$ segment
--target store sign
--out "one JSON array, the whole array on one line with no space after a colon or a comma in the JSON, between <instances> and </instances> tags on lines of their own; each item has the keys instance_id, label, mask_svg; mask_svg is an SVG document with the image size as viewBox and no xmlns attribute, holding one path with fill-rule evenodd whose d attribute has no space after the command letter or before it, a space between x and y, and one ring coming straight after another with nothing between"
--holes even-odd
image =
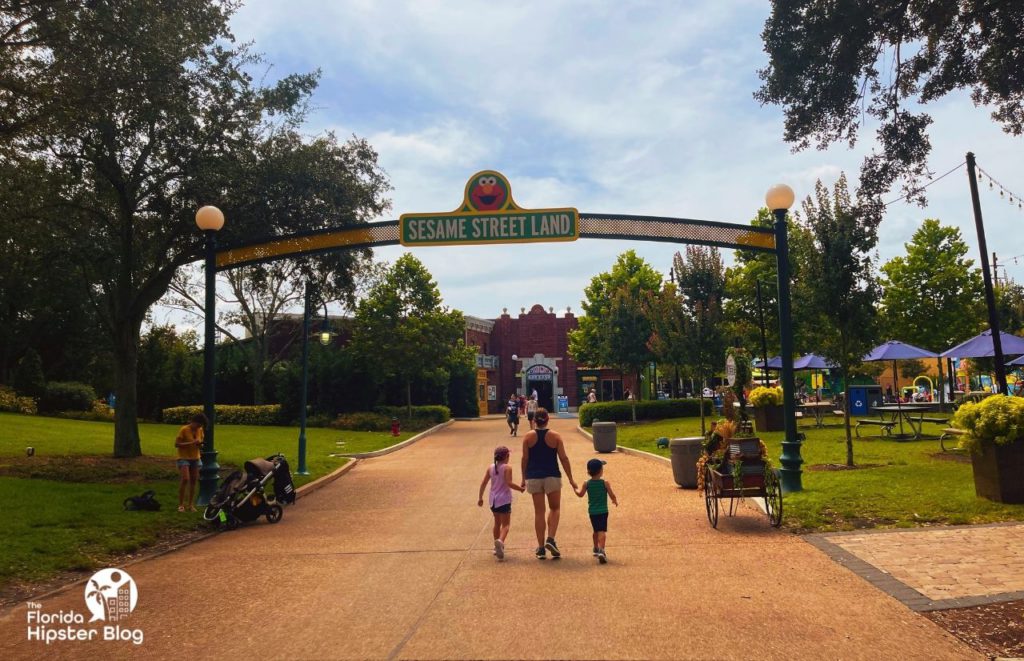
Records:
<instances>
[{"instance_id":1,"label":"store sign","mask_svg":"<svg viewBox=\"0 0 1024 661\"><path fill-rule=\"evenodd\" d=\"M527 381L553 381L553 373L551 369L542 365L538 365L531 368L527 371Z\"/></svg>"},{"instance_id":2,"label":"store sign","mask_svg":"<svg viewBox=\"0 0 1024 661\"><path fill-rule=\"evenodd\" d=\"M413 213L400 215L400 243L406 246L491 244L566 241L575 241L579 236L579 213L575 208L527 209L518 206L513 199L510 185L506 177L495 171L487 170L476 173L466 184L462 206L450 213Z\"/></svg>"}]
</instances>

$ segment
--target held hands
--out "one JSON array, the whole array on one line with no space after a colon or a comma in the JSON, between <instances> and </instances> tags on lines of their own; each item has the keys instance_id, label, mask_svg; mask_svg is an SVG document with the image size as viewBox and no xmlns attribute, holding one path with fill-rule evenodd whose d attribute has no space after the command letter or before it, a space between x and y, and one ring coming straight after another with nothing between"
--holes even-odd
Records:
<instances>
[{"instance_id":1,"label":"held hands","mask_svg":"<svg viewBox=\"0 0 1024 661\"><path fill-rule=\"evenodd\" d=\"M482 507L483 506L483 502L482 498L480 499L478 499L478 504L477 502L478 507Z\"/></svg>"}]
</instances>

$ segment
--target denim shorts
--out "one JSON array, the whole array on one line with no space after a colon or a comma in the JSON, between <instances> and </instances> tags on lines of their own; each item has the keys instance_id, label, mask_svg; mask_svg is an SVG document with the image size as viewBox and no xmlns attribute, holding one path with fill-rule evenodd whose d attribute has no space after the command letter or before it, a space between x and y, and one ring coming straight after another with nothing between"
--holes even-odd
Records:
<instances>
[{"instance_id":1,"label":"denim shorts","mask_svg":"<svg viewBox=\"0 0 1024 661\"><path fill-rule=\"evenodd\" d=\"M195 468L195 469L199 468L200 460L196 459L177 459L177 466L179 469L184 467Z\"/></svg>"}]
</instances>

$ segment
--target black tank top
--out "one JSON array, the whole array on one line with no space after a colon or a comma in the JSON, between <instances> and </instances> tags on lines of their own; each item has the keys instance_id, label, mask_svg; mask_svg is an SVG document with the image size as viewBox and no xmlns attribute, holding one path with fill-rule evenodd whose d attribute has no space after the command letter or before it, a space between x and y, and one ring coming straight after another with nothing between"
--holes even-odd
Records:
<instances>
[{"instance_id":1,"label":"black tank top","mask_svg":"<svg viewBox=\"0 0 1024 661\"><path fill-rule=\"evenodd\" d=\"M550 477L561 477L557 459L557 449L549 447L544 440L549 429L536 429L537 443L529 448L529 452L526 471L526 479L540 479Z\"/></svg>"}]
</instances>

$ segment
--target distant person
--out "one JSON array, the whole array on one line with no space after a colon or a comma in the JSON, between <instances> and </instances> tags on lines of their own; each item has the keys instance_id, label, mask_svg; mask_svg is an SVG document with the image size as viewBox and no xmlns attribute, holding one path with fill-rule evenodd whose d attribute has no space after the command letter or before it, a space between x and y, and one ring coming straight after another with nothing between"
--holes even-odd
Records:
<instances>
[{"instance_id":1,"label":"distant person","mask_svg":"<svg viewBox=\"0 0 1024 661\"><path fill-rule=\"evenodd\" d=\"M539 397L538 391L534 388L531 393L531 398L535 400L537 400Z\"/></svg>"},{"instance_id":2,"label":"distant person","mask_svg":"<svg viewBox=\"0 0 1024 661\"><path fill-rule=\"evenodd\" d=\"M510 429L510 435L516 436L517 434L519 419L519 406L518 399L514 394L510 396L507 404L506 411L507 423Z\"/></svg>"},{"instance_id":3,"label":"distant person","mask_svg":"<svg viewBox=\"0 0 1024 661\"><path fill-rule=\"evenodd\" d=\"M527 401L525 395L519 395L518 399L519 413L520 416L524 416L526 413L526 405Z\"/></svg>"},{"instance_id":4,"label":"distant person","mask_svg":"<svg viewBox=\"0 0 1024 661\"><path fill-rule=\"evenodd\" d=\"M511 490L523 491L523 487L513 481L513 468L509 465L510 451L506 446L500 446L494 449L494 464L488 467L479 489L478 500L478 506L483 507L483 492L490 482L489 504L494 520L493 530L494 548L494 553L500 561L504 558L505 543L510 527L510 522L512 498Z\"/></svg>"},{"instance_id":5,"label":"distant person","mask_svg":"<svg viewBox=\"0 0 1024 661\"><path fill-rule=\"evenodd\" d=\"M587 403L595 403L598 401L595 389L591 388L587 396Z\"/></svg>"},{"instance_id":6,"label":"distant person","mask_svg":"<svg viewBox=\"0 0 1024 661\"><path fill-rule=\"evenodd\" d=\"M578 497L588 494L588 510L593 530L593 555L604 565L607 561L605 549L609 509L608 504L608 497L617 506L617 499L609 483L602 479L605 461L593 457L587 464L587 469L590 479L584 482L579 489L574 491Z\"/></svg>"},{"instance_id":7,"label":"distant person","mask_svg":"<svg viewBox=\"0 0 1024 661\"><path fill-rule=\"evenodd\" d=\"M548 551L554 560L560 558L560 552L555 539L560 518L561 474L558 467L560 461L573 490L578 488L572 477L571 466L565 451L562 438L557 432L547 429L549 414L545 408L539 407L535 416L536 429L527 433L523 442L522 468L524 477L522 485L533 498L535 513L535 528L538 544L535 554L538 559L545 559ZM545 518L545 497L550 511Z\"/></svg>"},{"instance_id":8,"label":"distant person","mask_svg":"<svg viewBox=\"0 0 1024 661\"><path fill-rule=\"evenodd\" d=\"M177 466L180 475L178 512L186 512L186 503L189 511L197 511L194 505L194 499L200 461L200 452L204 439L204 430L209 421L204 414L198 413L192 417L189 423L181 427L175 440L175 444L177 452Z\"/></svg>"},{"instance_id":9,"label":"distant person","mask_svg":"<svg viewBox=\"0 0 1024 661\"><path fill-rule=\"evenodd\" d=\"M633 395L630 389L626 388L628 389L625 389L623 395L625 400L631 400L633 399Z\"/></svg>"},{"instance_id":10,"label":"distant person","mask_svg":"<svg viewBox=\"0 0 1024 661\"><path fill-rule=\"evenodd\" d=\"M532 395L530 399L527 403L527 407L526 414L531 431L535 429L535 416L538 406L537 398Z\"/></svg>"}]
</instances>

